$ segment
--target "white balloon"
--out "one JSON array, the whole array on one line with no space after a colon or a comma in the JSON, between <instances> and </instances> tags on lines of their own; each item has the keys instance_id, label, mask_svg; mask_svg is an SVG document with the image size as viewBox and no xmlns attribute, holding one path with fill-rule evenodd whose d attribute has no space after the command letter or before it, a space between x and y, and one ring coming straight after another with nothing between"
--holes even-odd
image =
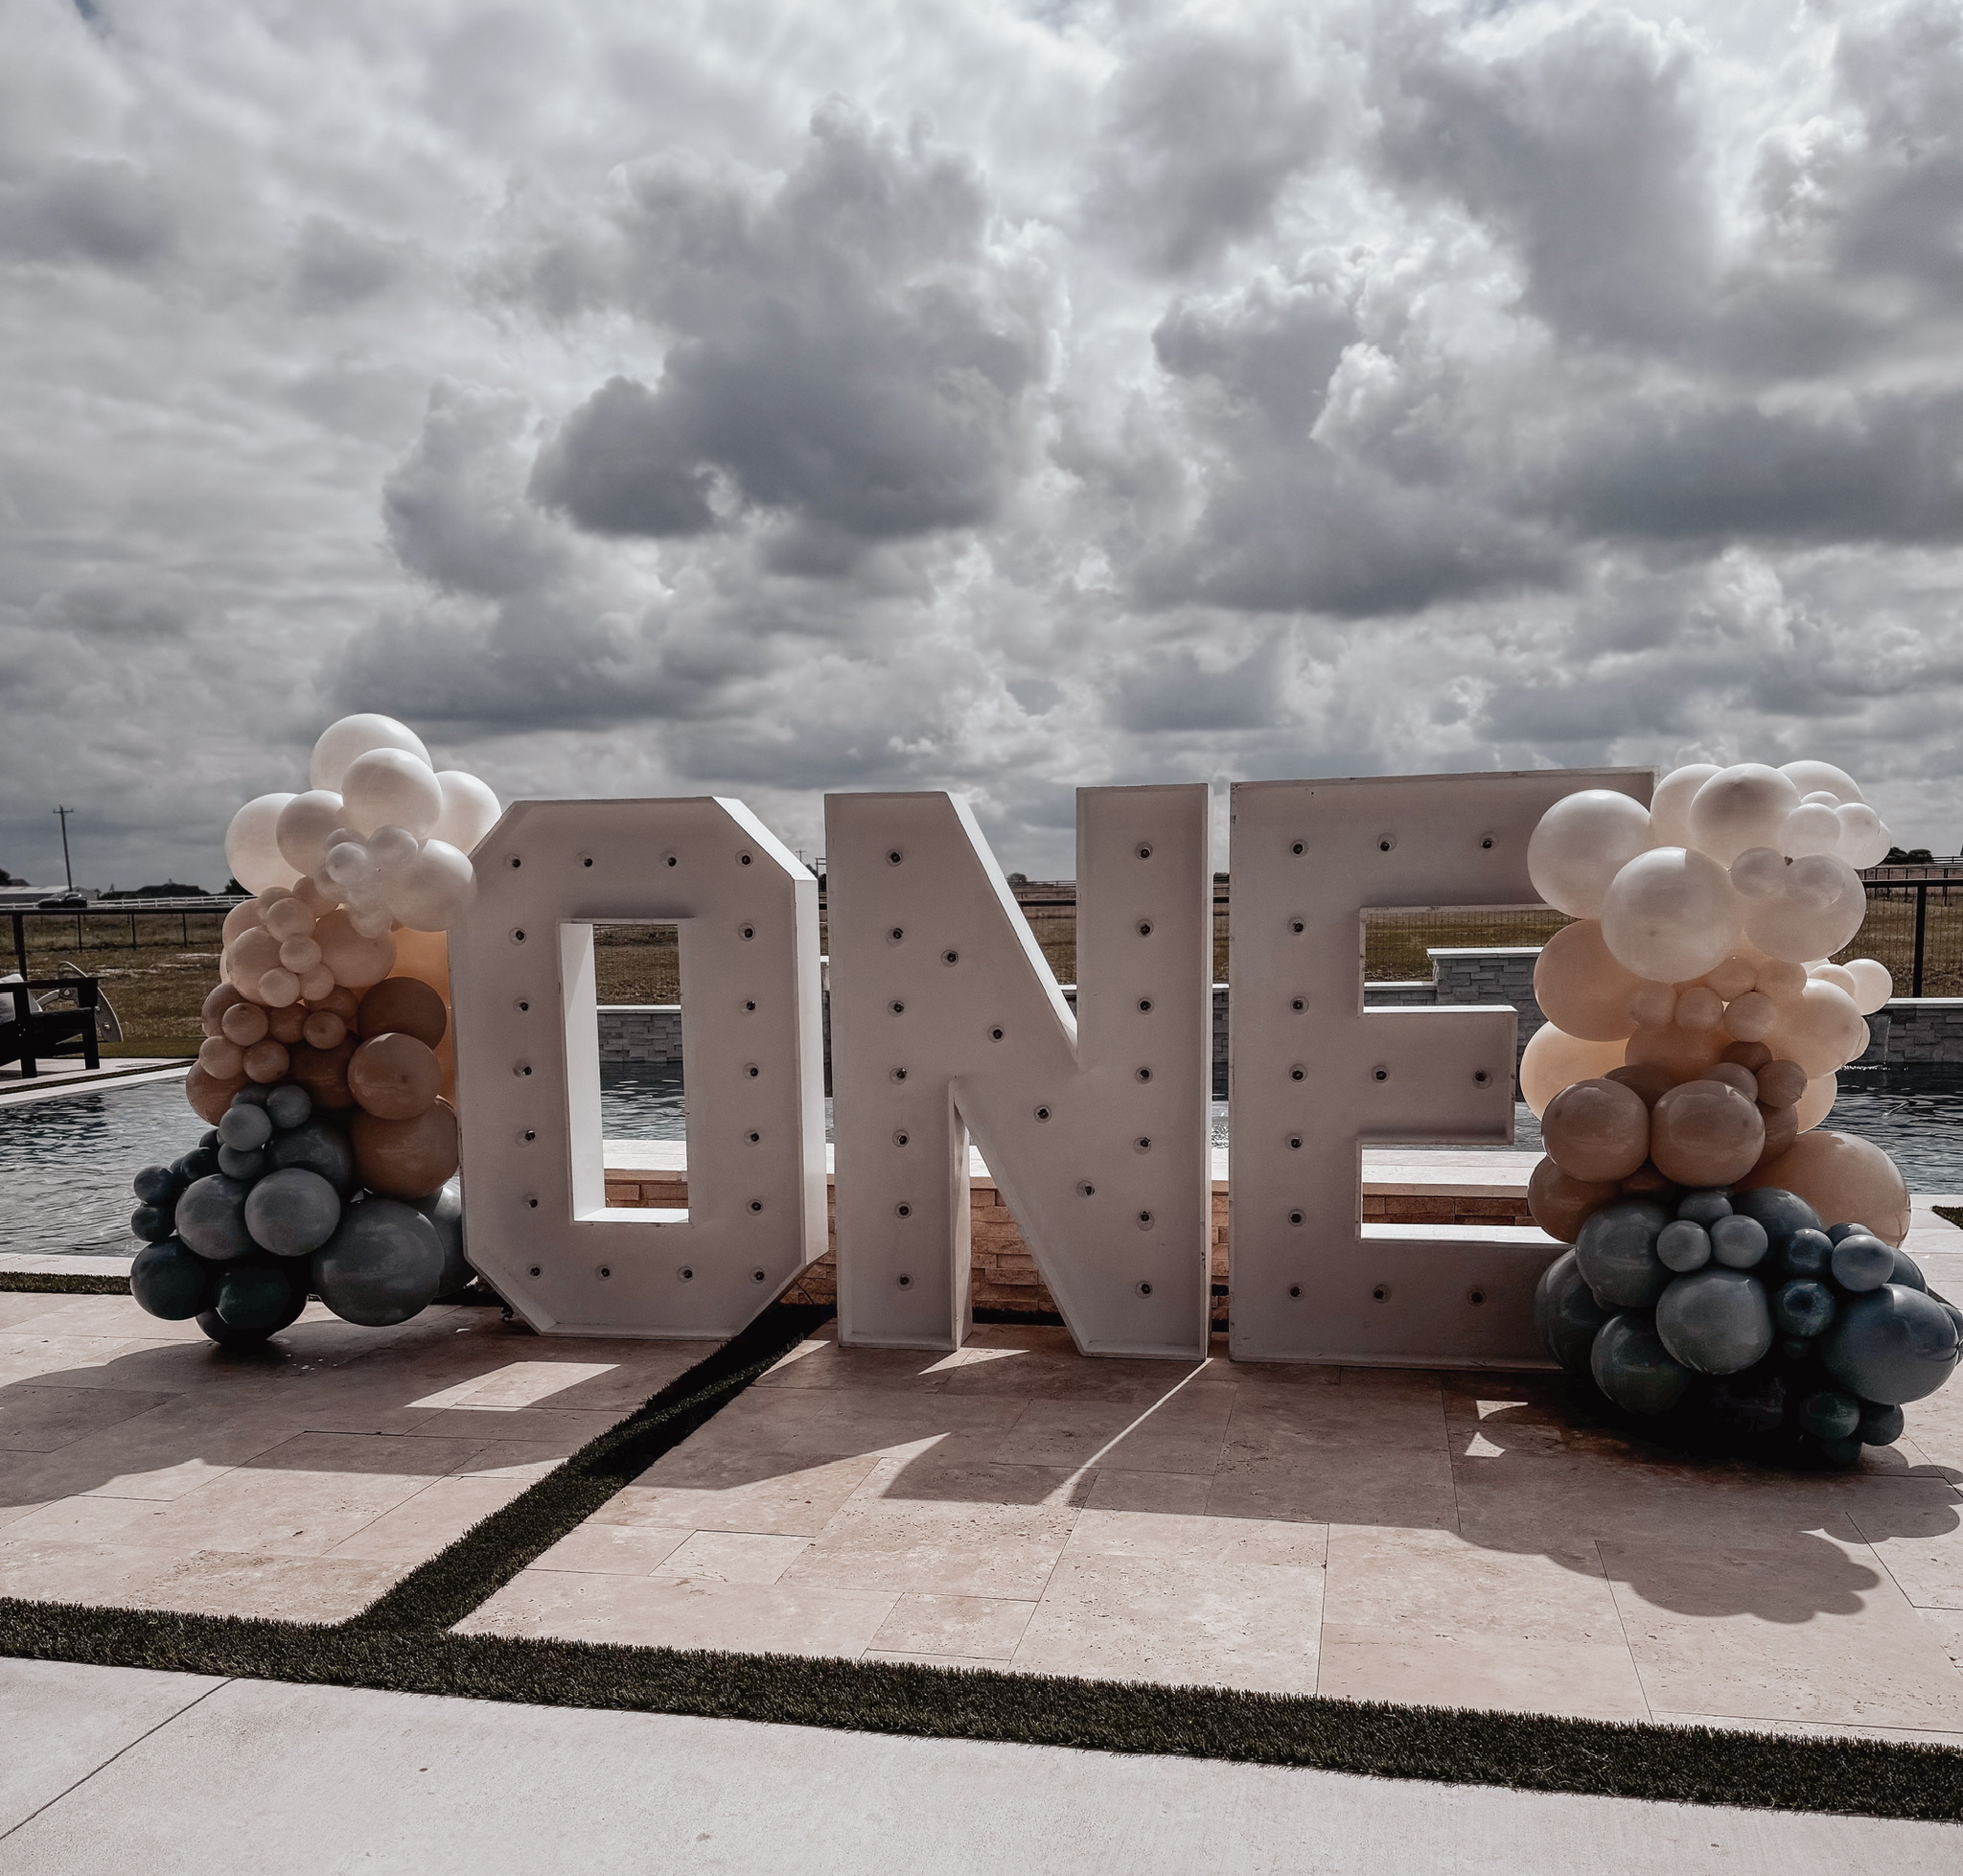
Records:
<instances>
[{"instance_id":1,"label":"white balloon","mask_svg":"<svg viewBox=\"0 0 1963 1876\"><path fill-rule=\"evenodd\" d=\"M374 750L356 758L347 768L342 786L347 822L358 833L369 834L385 825L399 826L419 839L433 827L443 808L443 793L430 767L404 751Z\"/></svg>"},{"instance_id":2,"label":"white balloon","mask_svg":"<svg viewBox=\"0 0 1963 1876\"><path fill-rule=\"evenodd\" d=\"M1776 896L1784 892L1788 863L1782 854L1769 845L1747 848L1736 858L1730 867L1730 878L1735 891L1746 899L1764 899Z\"/></svg>"},{"instance_id":3,"label":"white balloon","mask_svg":"<svg viewBox=\"0 0 1963 1876\"><path fill-rule=\"evenodd\" d=\"M468 854L497 821L502 811L497 797L482 780L467 772L449 770L436 773L443 797L443 810L430 834Z\"/></svg>"},{"instance_id":4,"label":"white balloon","mask_svg":"<svg viewBox=\"0 0 1963 1876\"><path fill-rule=\"evenodd\" d=\"M1771 957L1801 964L1829 956L1853 940L1866 915L1866 897L1859 878L1846 863L1831 856L1815 854L1794 861L1788 869L1784 892L1773 896L1747 901L1744 925L1747 938Z\"/></svg>"},{"instance_id":5,"label":"white balloon","mask_svg":"<svg viewBox=\"0 0 1963 1876\"><path fill-rule=\"evenodd\" d=\"M401 922L413 929L429 932L447 929L462 915L475 897L476 882L469 857L446 842L429 840L414 862L391 874L386 882L389 908Z\"/></svg>"},{"instance_id":6,"label":"white balloon","mask_svg":"<svg viewBox=\"0 0 1963 1876\"><path fill-rule=\"evenodd\" d=\"M1837 852L1840 858L1856 869L1875 866L1882 861L1891 844L1887 828L1871 807L1860 802L1840 807L1836 813L1842 830Z\"/></svg>"},{"instance_id":7,"label":"white balloon","mask_svg":"<svg viewBox=\"0 0 1963 1876\"><path fill-rule=\"evenodd\" d=\"M1864 1052L1869 1042L1869 1031L1852 998L1832 984L1812 979L1797 1001L1783 1007L1776 1028L1764 1039L1775 1057L1795 1062L1813 1078L1831 1074Z\"/></svg>"},{"instance_id":8,"label":"white balloon","mask_svg":"<svg viewBox=\"0 0 1963 1876\"><path fill-rule=\"evenodd\" d=\"M1845 968L1824 961L1808 966L1808 977L1829 983L1844 992L1859 1005L1858 980Z\"/></svg>"},{"instance_id":9,"label":"white balloon","mask_svg":"<svg viewBox=\"0 0 1963 1876\"><path fill-rule=\"evenodd\" d=\"M1674 846L1651 849L1627 862L1607 888L1602 915L1603 938L1609 950L1628 970L1657 983L1677 983L1698 977L1720 965L1732 951L1740 931L1740 904L1723 868L1702 852Z\"/></svg>"},{"instance_id":10,"label":"white balloon","mask_svg":"<svg viewBox=\"0 0 1963 1876\"><path fill-rule=\"evenodd\" d=\"M1543 814L1528 845L1527 866L1535 889L1547 903L1576 917L1592 918L1600 915L1604 893L1621 867L1650 845L1650 815L1644 807L1629 797L1611 790L1592 789L1576 792L1557 801Z\"/></svg>"},{"instance_id":11,"label":"white balloon","mask_svg":"<svg viewBox=\"0 0 1963 1876\"><path fill-rule=\"evenodd\" d=\"M1786 855L1796 857L1813 854L1833 854L1836 849L1843 834L1836 810L1825 805L1803 803L1788 816L1782 826L1779 846Z\"/></svg>"},{"instance_id":12,"label":"white balloon","mask_svg":"<svg viewBox=\"0 0 1963 1876\"><path fill-rule=\"evenodd\" d=\"M1872 959L1850 960L1843 968L1854 981L1853 995L1857 1007L1863 1016L1877 1012L1885 1007L1894 994L1893 978L1884 965Z\"/></svg>"},{"instance_id":13,"label":"white balloon","mask_svg":"<svg viewBox=\"0 0 1963 1876\"><path fill-rule=\"evenodd\" d=\"M1704 782L1721 772L1718 764L1698 763L1680 767L1665 776L1652 792L1651 810L1652 844L1659 845L1691 845L1688 815L1691 802Z\"/></svg>"},{"instance_id":14,"label":"white balloon","mask_svg":"<svg viewBox=\"0 0 1963 1876\"><path fill-rule=\"evenodd\" d=\"M379 714L365 713L345 717L331 725L316 741L310 761L310 786L316 790L340 790L347 769L359 756L373 751L386 749L405 752L430 766L427 749L410 729L395 719Z\"/></svg>"},{"instance_id":15,"label":"white balloon","mask_svg":"<svg viewBox=\"0 0 1963 1876\"><path fill-rule=\"evenodd\" d=\"M1747 848L1777 845L1783 822L1800 803L1800 793L1789 776L1764 764L1743 763L1722 770L1702 783L1691 804L1689 815L1691 845L1726 867Z\"/></svg>"},{"instance_id":16,"label":"white balloon","mask_svg":"<svg viewBox=\"0 0 1963 1876\"><path fill-rule=\"evenodd\" d=\"M324 858L328 835L342 824L343 808L341 797L334 791L314 789L293 797L280 813L276 838L282 854L300 873L311 874L318 869Z\"/></svg>"},{"instance_id":17,"label":"white balloon","mask_svg":"<svg viewBox=\"0 0 1963 1876\"><path fill-rule=\"evenodd\" d=\"M1810 798L1816 793L1832 796L1836 804L1863 802L1864 798L1859 788L1848 774L1834 765L1814 760L1799 760L1781 765L1781 772L1789 777L1802 796Z\"/></svg>"},{"instance_id":18,"label":"white balloon","mask_svg":"<svg viewBox=\"0 0 1963 1876\"><path fill-rule=\"evenodd\" d=\"M338 843L329 849L325 864L326 873L344 893L373 879L375 870L374 863L365 845L358 841L350 840Z\"/></svg>"},{"instance_id":19,"label":"white balloon","mask_svg":"<svg viewBox=\"0 0 1963 1876\"><path fill-rule=\"evenodd\" d=\"M414 860L420 852L420 844L417 838L403 827L390 825L381 827L368 837L365 845L379 873L399 869Z\"/></svg>"},{"instance_id":20,"label":"white balloon","mask_svg":"<svg viewBox=\"0 0 1963 1876\"><path fill-rule=\"evenodd\" d=\"M224 838L224 856L233 875L247 891L256 893L268 887L290 888L299 876L299 869L290 865L282 854L277 840L277 825L282 811L295 797L288 793L263 795L242 805L233 817Z\"/></svg>"}]
</instances>

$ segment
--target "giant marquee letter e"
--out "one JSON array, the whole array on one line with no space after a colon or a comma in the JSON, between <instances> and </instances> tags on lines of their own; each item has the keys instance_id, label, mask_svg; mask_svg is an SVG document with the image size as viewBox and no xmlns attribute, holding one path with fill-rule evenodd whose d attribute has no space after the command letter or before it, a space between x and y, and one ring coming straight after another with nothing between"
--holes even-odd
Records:
<instances>
[{"instance_id":1,"label":"giant marquee letter e","mask_svg":"<svg viewBox=\"0 0 1963 1876\"><path fill-rule=\"evenodd\" d=\"M1077 1007L1074 1019L967 806L943 793L827 797L827 848L841 1339L848 1344L951 1350L966 1338L969 1317L968 1135L970 1130L1080 1349L1095 1354L1198 1357L1207 1348L1211 1193L1208 1140L1212 928L1204 784L1078 791Z\"/></svg>"},{"instance_id":2,"label":"giant marquee letter e","mask_svg":"<svg viewBox=\"0 0 1963 1876\"><path fill-rule=\"evenodd\" d=\"M525 1321L543 1332L690 1338L732 1335L766 1307L826 1244L817 881L739 800L698 799L517 802L473 849L479 896L450 941L469 1257ZM599 921L678 923L686 1103L687 1211L607 1207L602 1155L592 925Z\"/></svg>"},{"instance_id":3,"label":"giant marquee letter e","mask_svg":"<svg viewBox=\"0 0 1963 1876\"><path fill-rule=\"evenodd\" d=\"M1647 803L1653 777L1649 770L1563 771L1237 784L1233 792L1230 982L1232 1354L1237 1358L1426 1366L1548 1366L1532 1324L1532 1290L1556 1247L1534 1228L1361 1224L1360 1147L1365 1145L1507 1145L1513 1140L1515 1014L1510 1007L1363 1008L1363 913L1368 909L1535 904L1526 847L1542 813L1557 800L1582 788L1612 788Z\"/></svg>"}]
</instances>

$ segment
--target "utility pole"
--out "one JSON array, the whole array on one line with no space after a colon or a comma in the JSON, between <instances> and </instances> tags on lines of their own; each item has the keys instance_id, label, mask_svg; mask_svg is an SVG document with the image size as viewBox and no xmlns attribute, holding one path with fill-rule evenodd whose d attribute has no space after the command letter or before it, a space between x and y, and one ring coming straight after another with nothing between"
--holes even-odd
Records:
<instances>
[{"instance_id":1,"label":"utility pole","mask_svg":"<svg viewBox=\"0 0 1963 1876\"><path fill-rule=\"evenodd\" d=\"M54 810L60 822L64 862L64 869L68 891L72 892L74 889L72 868L66 825L66 818L68 814L76 811L63 806L58 806Z\"/></svg>"}]
</instances>

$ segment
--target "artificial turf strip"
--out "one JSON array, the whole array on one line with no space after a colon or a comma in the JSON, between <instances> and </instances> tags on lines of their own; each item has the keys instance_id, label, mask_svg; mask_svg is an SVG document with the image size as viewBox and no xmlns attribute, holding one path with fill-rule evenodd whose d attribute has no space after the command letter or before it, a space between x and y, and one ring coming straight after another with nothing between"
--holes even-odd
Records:
<instances>
[{"instance_id":1,"label":"artificial turf strip","mask_svg":"<svg viewBox=\"0 0 1963 1876\"><path fill-rule=\"evenodd\" d=\"M346 1626L356 1630L447 1629L471 1612L535 1559L602 1508L618 1491L697 1429L833 1313L825 1306L778 1304L531 1487L407 1575Z\"/></svg>"},{"instance_id":2,"label":"artificial turf strip","mask_svg":"<svg viewBox=\"0 0 1963 1876\"><path fill-rule=\"evenodd\" d=\"M0 1650L14 1656L572 1707L675 1714L920 1737L1014 1743L1208 1759L1568 1794L1935 1821L1963 1818L1963 1752L1855 1739L1827 1740L1273 1695L1206 1687L1179 1688L902 1664L480 1636L361 1625L327 1626L0 1600Z\"/></svg>"},{"instance_id":3,"label":"artificial turf strip","mask_svg":"<svg viewBox=\"0 0 1963 1876\"><path fill-rule=\"evenodd\" d=\"M127 1277L106 1274L81 1274L0 1271L0 1292L119 1295L130 1295L130 1285Z\"/></svg>"}]
</instances>

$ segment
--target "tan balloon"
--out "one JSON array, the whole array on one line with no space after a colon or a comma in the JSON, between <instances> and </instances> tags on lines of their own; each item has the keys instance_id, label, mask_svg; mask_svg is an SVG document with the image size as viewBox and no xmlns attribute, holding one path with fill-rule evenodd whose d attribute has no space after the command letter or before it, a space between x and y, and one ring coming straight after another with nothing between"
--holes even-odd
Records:
<instances>
[{"instance_id":1,"label":"tan balloon","mask_svg":"<svg viewBox=\"0 0 1963 1876\"><path fill-rule=\"evenodd\" d=\"M1767 1133L1760 1158L1761 1165L1784 1153L1793 1143L1800 1131L1796 1108L1790 1105L1770 1108L1761 1101L1759 1109Z\"/></svg>"},{"instance_id":2,"label":"tan balloon","mask_svg":"<svg viewBox=\"0 0 1963 1876\"><path fill-rule=\"evenodd\" d=\"M197 1051L196 1063L216 1080L238 1080L243 1077L243 1051L241 1045L221 1035L215 1037L206 1037Z\"/></svg>"},{"instance_id":3,"label":"tan balloon","mask_svg":"<svg viewBox=\"0 0 1963 1876\"><path fill-rule=\"evenodd\" d=\"M1796 1130L1800 1132L1810 1131L1821 1125L1830 1115L1837 1095L1837 1075L1829 1074L1809 1081L1796 1105Z\"/></svg>"},{"instance_id":4,"label":"tan balloon","mask_svg":"<svg viewBox=\"0 0 1963 1876\"><path fill-rule=\"evenodd\" d=\"M427 1044L407 1034L385 1032L364 1040L350 1058L347 1070L348 1086L358 1107L381 1120L408 1121L427 1111L441 1092L442 1075L433 1053Z\"/></svg>"},{"instance_id":5,"label":"tan balloon","mask_svg":"<svg viewBox=\"0 0 1963 1876\"><path fill-rule=\"evenodd\" d=\"M269 1023L266 1008L242 999L225 1011L220 1023L224 1036L242 1050L264 1039L268 1031Z\"/></svg>"},{"instance_id":6,"label":"tan balloon","mask_svg":"<svg viewBox=\"0 0 1963 1876\"><path fill-rule=\"evenodd\" d=\"M1756 1071L1760 1100L1773 1106L1793 1105L1800 1100L1809 1082L1805 1070L1790 1060L1772 1059Z\"/></svg>"},{"instance_id":7,"label":"tan balloon","mask_svg":"<svg viewBox=\"0 0 1963 1876\"><path fill-rule=\"evenodd\" d=\"M391 1197L413 1198L435 1192L456 1171L458 1164L457 1130L454 1113L440 1100L421 1115L404 1121L382 1120L358 1109L349 1125L359 1179L373 1192Z\"/></svg>"},{"instance_id":8,"label":"tan balloon","mask_svg":"<svg viewBox=\"0 0 1963 1876\"><path fill-rule=\"evenodd\" d=\"M1889 1245L1900 1245L1910 1224L1910 1196L1899 1169L1883 1150L1864 1140L1836 1131L1805 1131L1784 1154L1755 1170L1744 1183L1750 1187L1772 1186L1791 1191L1813 1207L1825 1224L1861 1222Z\"/></svg>"},{"instance_id":9,"label":"tan balloon","mask_svg":"<svg viewBox=\"0 0 1963 1876\"><path fill-rule=\"evenodd\" d=\"M1762 991L1751 990L1732 1001L1724 1009L1721 1028L1738 1042L1758 1043L1770 1033L1778 1022L1779 1014L1778 1006Z\"/></svg>"},{"instance_id":10,"label":"tan balloon","mask_svg":"<svg viewBox=\"0 0 1963 1876\"><path fill-rule=\"evenodd\" d=\"M1756 1075L1740 1065L1721 1059L1705 1072L1703 1078L1721 1081L1736 1090L1755 1103L1759 1100L1759 1088Z\"/></svg>"},{"instance_id":11,"label":"tan balloon","mask_svg":"<svg viewBox=\"0 0 1963 1876\"><path fill-rule=\"evenodd\" d=\"M1628 1005L1643 984L1616 961L1602 938L1599 921L1582 920L1557 931L1542 948L1534 972L1535 998L1543 1015L1566 1033L1589 1041L1611 1041L1626 1038L1636 1026Z\"/></svg>"},{"instance_id":12,"label":"tan balloon","mask_svg":"<svg viewBox=\"0 0 1963 1876\"><path fill-rule=\"evenodd\" d=\"M347 1037L333 1046L302 1045L292 1051L289 1077L308 1090L316 1107L342 1111L355 1105L346 1080L346 1066L357 1045L353 1038Z\"/></svg>"},{"instance_id":13,"label":"tan balloon","mask_svg":"<svg viewBox=\"0 0 1963 1876\"><path fill-rule=\"evenodd\" d=\"M253 926L223 949L222 964L226 977L244 997L258 1002L260 982L267 972L278 967L278 942L261 927Z\"/></svg>"},{"instance_id":14,"label":"tan balloon","mask_svg":"<svg viewBox=\"0 0 1963 1876\"><path fill-rule=\"evenodd\" d=\"M1854 983L1853 993L1857 1007L1863 1016L1882 1009L1894 995L1893 979L1885 966L1872 959L1854 959L1843 967Z\"/></svg>"},{"instance_id":15,"label":"tan balloon","mask_svg":"<svg viewBox=\"0 0 1963 1876\"><path fill-rule=\"evenodd\" d=\"M244 932L258 927L263 923L264 910L255 899L248 898L232 907L226 915L221 928L221 945L228 946Z\"/></svg>"},{"instance_id":16,"label":"tan balloon","mask_svg":"<svg viewBox=\"0 0 1963 1876\"><path fill-rule=\"evenodd\" d=\"M1635 1171L1650 1154L1651 1111L1638 1094L1613 1079L1594 1078L1570 1084L1549 1101L1541 1122L1545 1151L1564 1172L1581 1181L1603 1183L1617 1181Z\"/></svg>"},{"instance_id":17,"label":"tan balloon","mask_svg":"<svg viewBox=\"0 0 1963 1876\"><path fill-rule=\"evenodd\" d=\"M1721 1001L1728 1003L1753 989L1756 984L1757 966L1752 960L1741 954L1734 954L1706 975L1704 982Z\"/></svg>"},{"instance_id":18,"label":"tan balloon","mask_svg":"<svg viewBox=\"0 0 1963 1876\"><path fill-rule=\"evenodd\" d=\"M355 1026L364 1035L377 1036L393 1031L413 1038L432 1049L441 1041L448 1028L448 1012L440 995L421 979L396 974L370 988L360 1002Z\"/></svg>"},{"instance_id":19,"label":"tan balloon","mask_svg":"<svg viewBox=\"0 0 1963 1876\"><path fill-rule=\"evenodd\" d=\"M388 975L395 960L395 943L386 933L377 937L366 937L352 928L346 911L334 912L317 922L314 936L321 948L322 960L340 985L362 990Z\"/></svg>"},{"instance_id":20,"label":"tan balloon","mask_svg":"<svg viewBox=\"0 0 1963 1876\"><path fill-rule=\"evenodd\" d=\"M1609 1070L1605 1077L1631 1089L1643 1101L1647 1108L1653 1108L1655 1101L1675 1083L1675 1078L1663 1068L1648 1063L1624 1066Z\"/></svg>"},{"instance_id":21,"label":"tan balloon","mask_svg":"<svg viewBox=\"0 0 1963 1876\"><path fill-rule=\"evenodd\" d=\"M246 1077L253 1082L267 1083L278 1081L288 1073L289 1058L287 1047L269 1036L244 1052L243 1067Z\"/></svg>"},{"instance_id":22,"label":"tan balloon","mask_svg":"<svg viewBox=\"0 0 1963 1876\"><path fill-rule=\"evenodd\" d=\"M1668 1073L1674 1083L1700 1077L1721 1056L1727 1039L1721 1031L1693 1031L1672 1027L1637 1030L1626 1045L1626 1059L1631 1064L1654 1066Z\"/></svg>"},{"instance_id":23,"label":"tan balloon","mask_svg":"<svg viewBox=\"0 0 1963 1876\"><path fill-rule=\"evenodd\" d=\"M1865 1051L1869 1042L1868 1027L1847 993L1818 979L1811 980L1797 1001L1782 1009L1777 1027L1765 1038L1778 1057L1796 1062L1813 1078L1831 1074Z\"/></svg>"},{"instance_id":24,"label":"tan balloon","mask_svg":"<svg viewBox=\"0 0 1963 1876\"><path fill-rule=\"evenodd\" d=\"M318 1050L333 1050L347 1036L347 1026L339 1015L330 1010L318 1009L308 1013L303 1029L303 1038L308 1045Z\"/></svg>"},{"instance_id":25,"label":"tan balloon","mask_svg":"<svg viewBox=\"0 0 1963 1876\"><path fill-rule=\"evenodd\" d=\"M1693 1031L1716 1031L1724 1015L1724 1005L1716 992L1705 984L1692 984L1678 994L1673 1018L1676 1027Z\"/></svg>"},{"instance_id":26,"label":"tan balloon","mask_svg":"<svg viewBox=\"0 0 1963 1876\"><path fill-rule=\"evenodd\" d=\"M1770 1050L1761 1041L1737 1041L1724 1051L1721 1059L1744 1067L1755 1076L1773 1059Z\"/></svg>"},{"instance_id":27,"label":"tan balloon","mask_svg":"<svg viewBox=\"0 0 1963 1876\"><path fill-rule=\"evenodd\" d=\"M268 1013L268 1031L274 1039L290 1047L301 1042L307 1011L297 1004L271 1009Z\"/></svg>"},{"instance_id":28,"label":"tan balloon","mask_svg":"<svg viewBox=\"0 0 1963 1876\"><path fill-rule=\"evenodd\" d=\"M1661 1173L1680 1185L1698 1188L1730 1185L1749 1174L1764 1152L1765 1125L1756 1104L1720 1080L1699 1079L1685 1082L1660 1098L1651 1113L1651 1159Z\"/></svg>"},{"instance_id":29,"label":"tan balloon","mask_svg":"<svg viewBox=\"0 0 1963 1876\"><path fill-rule=\"evenodd\" d=\"M1674 1021L1677 995L1675 985L1666 983L1642 982L1629 1000L1627 1012L1635 1028L1667 1028Z\"/></svg>"},{"instance_id":30,"label":"tan balloon","mask_svg":"<svg viewBox=\"0 0 1963 1876\"><path fill-rule=\"evenodd\" d=\"M1617 1197L1616 1184L1578 1181L1563 1170L1553 1159L1544 1157L1536 1164L1529 1177L1527 1194L1530 1215L1539 1228L1561 1242L1573 1243L1582 1224L1593 1212Z\"/></svg>"},{"instance_id":31,"label":"tan balloon","mask_svg":"<svg viewBox=\"0 0 1963 1876\"><path fill-rule=\"evenodd\" d=\"M216 1125L230 1106L233 1097L245 1083L242 1076L235 1079L215 1077L198 1062L195 1062L185 1077L185 1096L191 1108L211 1125Z\"/></svg>"},{"instance_id":32,"label":"tan balloon","mask_svg":"<svg viewBox=\"0 0 1963 1876\"><path fill-rule=\"evenodd\" d=\"M1576 1081L1593 1078L1622 1064L1624 1045L1616 1041L1591 1041L1567 1034L1549 1022L1536 1031L1523 1052L1518 1072L1522 1097L1536 1115L1543 1114L1549 1101L1563 1088Z\"/></svg>"},{"instance_id":33,"label":"tan balloon","mask_svg":"<svg viewBox=\"0 0 1963 1876\"><path fill-rule=\"evenodd\" d=\"M204 998L200 1011L200 1023L204 1033L208 1036L222 1033L223 1018L228 1011L245 1001L236 986L227 982L220 982Z\"/></svg>"}]
</instances>

